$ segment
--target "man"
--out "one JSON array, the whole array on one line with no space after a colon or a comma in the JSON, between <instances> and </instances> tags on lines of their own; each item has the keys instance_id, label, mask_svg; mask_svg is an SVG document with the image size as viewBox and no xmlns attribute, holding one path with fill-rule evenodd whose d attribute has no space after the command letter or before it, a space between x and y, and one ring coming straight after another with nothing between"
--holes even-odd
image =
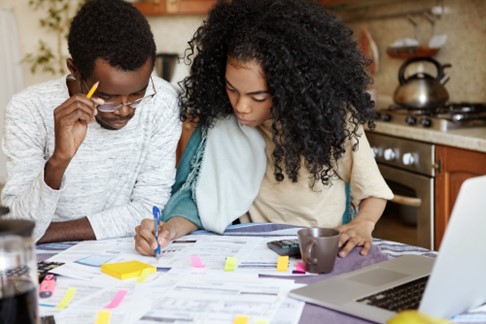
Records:
<instances>
[{"instance_id":1,"label":"man","mask_svg":"<svg viewBox=\"0 0 486 324\"><path fill-rule=\"evenodd\" d=\"M14 96L6 108L3 149L7 157L7 182L2 193L3 204L10 208L9 218L35 220L34 238L39 243L69 240L100 239L133 235L135 226L144 218L150 217L153 205L163 208L169 197L175 174L175 152L181 129L176 91L166 82L152 74L156 50L152 32L144 16L124 0L93 0L84 5L73 20L68 37L70 57L66 62L70 73L68 77L33 86ZM97 81L98 86L91 99L86 95Z\"/></svg>"}]
</instances>

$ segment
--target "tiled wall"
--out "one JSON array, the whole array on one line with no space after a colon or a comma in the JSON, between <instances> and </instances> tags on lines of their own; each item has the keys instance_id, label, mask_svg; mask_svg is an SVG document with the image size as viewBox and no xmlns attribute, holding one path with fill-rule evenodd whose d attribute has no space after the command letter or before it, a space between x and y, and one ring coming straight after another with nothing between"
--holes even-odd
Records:
<instances>
[{"instance_id":1,"label":"tiled wall","mask_svg":"<svg viewBox=\"0 0 486 324\"><path fill-rule=\"evenodd\" d=\"M445 85L450 95L450 101L469 101L486 102L486 20L484 16L486 12L486 0L444 0L446 13L436 21L434 29L435 34L446 34L448 38L444 46L434 58L443 64L448 63L452 64L451 68L444 70L451 78ZM429 8L441 2L436 0L423 0L419 1L399 1L394 4L375 6L362 10L344 13L342 18L357 17L364 19L347 23L356 31L362 27L366 27L374 39L379 49L379 58L380 71L374 76L375 82L374 87L379 95L391 97L398 84L398 70L405 60L396 58L390 58L386 53L387 46L395 40L407 37L414 37L415 32L412 24L403 16L387 19L368 19L366 17L399 14ZM204 17L149 17L160 51L175 51L182 54L188 41ZM432 32L431 24L421 16L412 16L419 26L419 37L428 39ZM406 71L413 72L414 67ZM367 0L360 0L361 4ZM433 73L434 69L428 72Z\"/></svg>"},{"instance_id":2,"label":"tiled wall","mask_svg":"<svg viewBox=\"0 0 486 324\"><path fill-rule=\"evenodd\" d=\"M486 102L486 20L484 16L486 12L486 0L443 0L447 12L435 23L435 34L447 34L448 38L446 44L435 57L442 63L451 63L453 67L445 71L451 76L446 86L449 92L451 101L475 101ZM399 68L404 60L388 57L386 53L387 45L398 39L414 36L414 30L412 26L404 16L388 19L370 20L366 17L413 11L438 5L442 0L409 0L405 1L390 1L395 4L376 6L357 12L351 12L354 16L364 18L362 21L348 22L356 31L361 27L366 27L378 45L380 70L375 76L375 87L379 95L391 96L398 83L397 77ZM182 54L187 46L187 42L205 17L199 16L160 16L148 18L153 30L159 52L173 52ZM29 53L33 33L39 29L34 25L28 29L26 22L34 21L33 16L37 17L40 13L33 14L26 4L22 6L14 0L0 0L0 4L4 3L16 7L19 21L19 26L23 39L23 50ZM25 85L53 78L52 75L38 76L31 76L26 66L24 76ZM422 36L426 39L431 31L429 22L418 16L413 16L419 23ZM359 4L365 3L369 0L356 0Z\"/></svg>"},{"instance_id":3,"label":"tiled wall","mask_svg":"<svg viewBox=\"0 0 486 324\"><path fill-rule=\"evenodd\" d=\"M434 58L443 64L449 62L453 66L444 71L451 77L445 85L450 95L450 101L469 101L486 102L486 18L486 0L443 0L447 12L436 21L434 29L435 34L446 34L448 38L446 43ZM378 45L380 70L375 76L375 87L378 94L391 96L398 84L398 70L405 60L396 58L390 58L386 52L387 46L395 40L407 37L414 37L415 32L412 24L404 16L387 19L367 19L365 17L387 15L414 11L423 8L430 8L441 1L400 1L396 4L376 7L359 16L354 13L355 21L348 24L356 31L362 27L366 27ZM411 16L418 24L418 33L421 38L428 39L432 32L432 25L422 16ZM342 15L343 19L351 19L349 12ZM365 19L356 21L356 17L362 17Z\"/></svg>"}]
</instances>

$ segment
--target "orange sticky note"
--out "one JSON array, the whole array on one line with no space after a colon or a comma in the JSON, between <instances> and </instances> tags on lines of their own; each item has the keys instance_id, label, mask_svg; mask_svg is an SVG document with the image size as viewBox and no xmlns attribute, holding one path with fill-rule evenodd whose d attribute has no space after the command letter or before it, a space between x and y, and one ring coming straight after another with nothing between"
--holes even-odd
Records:
<instances>
[{"instance_id":1,"label":"orange sticky note","mask_svg":"<svg viewBox=\"0 0 486 324\"><path fill-rule=\"evenodd\" d=\"M287 272L288 268L288 266L289 256L280 256L278 257L277 266L277 272Z\"/></svg>"}]
</instances>

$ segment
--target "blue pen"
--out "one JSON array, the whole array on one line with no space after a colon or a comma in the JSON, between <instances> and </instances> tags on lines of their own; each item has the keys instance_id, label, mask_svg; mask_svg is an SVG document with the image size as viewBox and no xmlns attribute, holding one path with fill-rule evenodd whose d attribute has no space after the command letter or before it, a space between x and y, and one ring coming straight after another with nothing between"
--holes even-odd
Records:
<instances>
[{"instance_id":1,"label":"blue pen","mask_svg":"<svg viewBox=\"0 0 486 324\"><path fill-rule=\"evenodd\" d=\"M160 211L158 207L157 206L153 206L154 226L155 240L156 238L157 243L157 247L154 251L155 257L159 258L160 254L160 244L158 241L158 231L160 223Z\"/></svg>"}]
</instances>

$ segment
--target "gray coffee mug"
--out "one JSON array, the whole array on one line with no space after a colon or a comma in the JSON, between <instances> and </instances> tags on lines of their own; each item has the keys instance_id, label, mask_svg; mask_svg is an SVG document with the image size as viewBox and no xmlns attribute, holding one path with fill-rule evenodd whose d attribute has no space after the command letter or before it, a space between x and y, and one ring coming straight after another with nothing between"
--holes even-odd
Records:
<instances>
[{"instance_id":1,"label":"gray coffee mug","mask_svg":"<svg viewBox=\"0 0 486 324\"><path fill-rule=\"evenodd\" d=\"M339 236L339 231L332 228L306 228L298 231L298 234L301 256L308 272L315 273L328 273L332 271L334 266L338 250Z\"/></svg>"}]
</instances>

